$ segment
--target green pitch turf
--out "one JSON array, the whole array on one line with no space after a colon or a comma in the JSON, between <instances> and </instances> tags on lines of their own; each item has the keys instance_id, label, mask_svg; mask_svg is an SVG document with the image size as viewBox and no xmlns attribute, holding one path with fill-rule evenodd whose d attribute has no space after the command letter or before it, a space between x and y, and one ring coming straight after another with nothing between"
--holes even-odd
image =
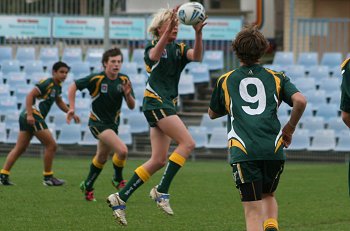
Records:
<instances>
[{"instance_id":1,"label":"green pitch turf","mask_svg":"<svg viewBox=\"0 0 350 231\"><path fill-rule=\"evenodd\" d=\"M17 185L13 187L0 186L0 230L50 231L55 230L140 230L151 231L155 230L170 231L179 230L184 231L195 230L221 231L225 230L241 231L245 230L245 226L242 208L237 191L232 183L231 170L228 164L223 161L188 161L183 169L179 172L170 189L172 207L175 213L172 217L162 214L148 196L149 190L160 181L162 171L156 174L129 199L126 210L128 223L126 228L121 227L114 222L111 210L105 202L106 197L111 193L115 192L110 182L113 172L110 160L105 166L104 170L95 184L95 193L97 202L86 202L79 188L79 184L87 175L91 158L61 157L55 159L54 170L57 177L65 179L67 183L62 187L46 187L42 185L42 159L23 157L18 160L11 173L11 178ZM346 231L350 230L350 199L348 194L347 177L348 166L344 164L326 164L287 163L277 192L280 214L279 223L282 231ZM144 160L128 160L124 175L129 178L135 168L141 164ZM4 161L3 155L0 159L0 166Z\"/></svg>"}]
</instances>

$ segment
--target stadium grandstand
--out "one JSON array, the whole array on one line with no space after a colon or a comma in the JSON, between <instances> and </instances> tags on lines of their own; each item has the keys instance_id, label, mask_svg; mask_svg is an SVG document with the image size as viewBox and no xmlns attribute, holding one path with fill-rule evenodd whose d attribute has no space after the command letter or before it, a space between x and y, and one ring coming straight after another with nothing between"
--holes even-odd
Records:
<instances>
[{"instance_id":1,"label":"stadium grandstand","mask_svg":"<svg viewBox=\"0 0 350 231\"><path fill-rule=\"evenodd\" d=\"M212 86L217 78L228 71L237 67L239 63L231 49L231 41L245 23L256 23L270 41L271 46L262 62L266 68L285 72L308 99L308 106L296 132L292 146L286 150L289 159L294 160L327 161L345 161L349 159L350 143L350 134L340 117L340 88L341 80L340 65L350 54L350 1L344 0L201 0L208 14L208 24L203 32L204 46L203 62L189 64L181 77L179 89L179 114L198 144L191 158L214 158L223 159L227 158L225 131L226 119L212 121L208 117L207 112ZM67 87L73 80L101 69L101 55L106 48L116 46L121 48L124 55L123 71L129 75L135 91L137 110L132 111L123 106L121 116L120 137L129 146L129 157L142 157L149 156L151 151L148 126L140 109L147 76L143 65L143 48L150 38L147 31L150 15L160 8L188 2L183 0L163 1L123 0L0 0L0 155L6 155L15 144L18 131L18 114L24 106L26 93L30 91L34 83L42 78L49 77L52 64L59 60L66 61L72 70L63 86L63 97L67 103ZM76 108L82 120L81 124L70 127L66 125L65 118L55 105L51 110L47 122L59 146L57 155L86 155L94 153L96 141L91 136L86 126L91 98L84 92L77 96ZM193 45L194 32L185 26L181 25L178 39ZM43 148L35 138L25 154L32 155L43 152ZM289 105L282 104L278 112L282 124L288 120L290 112Z\"/></svg>"}]
</instances>

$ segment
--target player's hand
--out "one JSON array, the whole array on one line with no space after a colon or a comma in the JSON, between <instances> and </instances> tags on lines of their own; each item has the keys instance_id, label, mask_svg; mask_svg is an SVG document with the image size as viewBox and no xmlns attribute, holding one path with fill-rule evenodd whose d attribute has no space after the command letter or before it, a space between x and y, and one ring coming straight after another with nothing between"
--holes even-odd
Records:
<instances>
[{"instance_id":1,"label":"player's hand","mask_svg":"<svg viewBox=\"0 0 350 231\"><path fill-rule=\"evenodd\" d=\"M76 123L80 123L80 117L78 115L74 114L73 117L73 118L75 122Z\"/></svg>"},{"instance_id":2,"label":"player's hand","mask_svg":"<svg viewBox=\"0 0 350 231\"><path fill-rule=\"evenodd\" d=\"M35 117L34 119L33 115L27 115L27 123L32 126L35 124Z\"/></svg>"},{"instance_id":3,"label":"player's hand","mask_svg":"<svg viewBox=\"0 0 350 231\"><path fill-rule=\"evenodd\" d=\"M195 25L193 25L193 27L196 33L201 33L204 26L207 25L207 22L205 22L208 17L207 15L204 20L200 22Z\"/></svg>"},{"instance_id":4,"label":"player's hand","mask_svg":"<svg viewBox=\"0 0 350 231\"><path fill-rule=\"evenodd\" d=\"M66 120L67 124L71 124L70 123L72 119L73 117L74 119L75 113L74 109L69 109L66 116Z\"/></svg>"},{"instance_id":5,"label":"player's hand","mask_svg":"<svg viewBox=\"0 0 350 231\"><path fill-rule=\"evenodd\" d=\"M122 84L122 88L125 96L130 95L131 93L132 88L131 83L129 80L127 80Z\"/></svg>"},{"instance_id":6,"label":"player's hand","mask_svg":"<svg viewBox=\"0 0 350 231\"><path fill-rule=\"evenodd\" d=\"M166 30L166 32L167 30L170 34L173 30L179 23L177 15L177 12L180 6L179 5L174 8L173 8L171 16L169 20L169 22L168 26Z\"/></svg>"},{"instance_id":7,"label":"player's hand","mask_svg":"<svg viewBox=\"0 0 350 231\"><path fill-rule=\"evenodd\" d=\"M286 148L288 148L292 141L292 136L295 130L295 127L291 126L289 122L283 127L282 131L283 143Z\"/></svg>"}]
</instances>

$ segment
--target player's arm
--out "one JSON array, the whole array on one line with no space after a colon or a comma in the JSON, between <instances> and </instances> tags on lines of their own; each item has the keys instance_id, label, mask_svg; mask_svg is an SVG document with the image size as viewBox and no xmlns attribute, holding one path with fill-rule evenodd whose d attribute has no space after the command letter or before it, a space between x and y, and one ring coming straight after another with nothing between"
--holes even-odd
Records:
<instances>
[{"instance_id":1,"label":"player's arm","mask_svg":"<svg viewBox=\"0 0 350 231\"><path fill-rule=\"evenodd\" d=\"M210 108L208 110L208 114L211 119L214 119L224 116L224 115L219 114L215 112Z\"/></svg>"},{"instance_id":2,"label":"player's arm","mask_svg":"<svg viewBox=\"0 0 350 231\"><path fill-rule=\"evenodd\" d=\"M193 25L193 27L195 31L195 38L194 47L193 49L189 49L187 53L187 58L192 61L198 61L198 62L202 61L203 48L202 31L203 27L207 24L205 21L202 21L195 25Z\"/></svg>"},{"instance_id":3,"label":"player's arm","mask_svg":"<svg viewBox=\"0 0 350 231\"><path fill-rule=\"evenodd\" d=\"M75 99L77 88L76 83L74 82L69 86L68 93L69 109L67 113L66 123L67 122L69 124L71 120L75 115Z\"/></svg>"},{"instance_id":4,"label":"player's arm","mask_svg":"<svg viewBox=\"0 0 350 231\"><path fill-rule=\"evenodd\" d=\"M342 111L341 112L341 116L344 123L350 128L350 113Z\"/></svg>"},{"instance_id":5,"label":"player's arm","mask_svg":"<svg viewBox=\"0 0 350 231\"><path fill-rule=\"evenodd\" d=\"M162 55L163 50L164 50L170 36L173 30L178 24L177 14L176 14L178 7L177 7L175 8L174 8L171 16L169 20L170 21L165 31L160 38L158 42L154 47L150 49L149 54L149 58L153 61L159 61Z\"/></svg>"},{"instance_id":6,"label":"player's arm","mask_svg":"<svg viewBox=\"0 0 350 231\"><path fill-rule=\"evenodd\" d=\"M123 85L123 90L125 98L125 100L129 109L134 109L135 107L135 100L132 94L132 90L131 83L128 79Z\"/></svg>"},{"instance_id":7,"label":"player's arm","mask_svg":"<svg viewBox=\"0 0 350 231\"><path fill-rule=\"evenodd\" d=\"M67 105L66 105L62 99L62 98L61 96L57 96L55 101L57 106L64 112L67 113L69 109Z\"/></svg>"},{"instance_id":8,"label":"player's arm","mask_svg":"<svg viewBox=\"0 0 350 231\"><path fill-rule=\"evenodd\" d=\"M34 87L28 94L26 97L26 103L27 119L27 123L34 126L35 120L33 116L33 110L32 106L33 106L34 99L40 96L41 95L40 90L36 87Z\"/></svg>"},{"instance_id":9,"label":"player's arm","mask_svg":"<svg viewBox=\"0 0 350 231\"><path fill-rule=\"evenodd\" d=\"M282 130L283 138L284 142L284 146L287 147L290 145L292 140L292 136L299 121L306 107L307 103L306 98L299 92L297 92L291 96L291 100L293 104L293 105L289 121L287 123Z\"/></svg>"}]
</instances>

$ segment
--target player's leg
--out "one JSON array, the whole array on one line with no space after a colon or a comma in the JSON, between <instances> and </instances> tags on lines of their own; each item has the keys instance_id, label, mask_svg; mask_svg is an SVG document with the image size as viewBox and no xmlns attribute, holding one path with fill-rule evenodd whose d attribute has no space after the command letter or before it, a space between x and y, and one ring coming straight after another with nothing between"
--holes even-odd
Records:
<instances>
[{"instance_id":1,"label":"player's leg","mask_svg":"<svg viewBox=\"0 0 350 231\"><path fill-rule=\"evenodd\" d=\"M126 202L135 191L145 182L149 179L151 175L164 166L168 149L170 144L170 138L163 134L159 128L155 127L151 127L150 133L152 149L152 154L150 159L142 165L137 168L136 169L134 174L123 189L118 193L112 194L107 198L107 202L113 210L113 214L119 224L124 225L128 225L125 216Z\"/></svg>"},{"instance_id":2,"label":"player's leg","mask_svg":"<svg viewBox=\"0 0 350 231\"><path fill-rule=\"evenodd\" d=\"M27 131L20 131L18 135L17 142L15 146L10 152L7 156L6 160L0 173L0 183L3 185L13 185L13 183L11 183L9 179L10 171L13 166L17 160L25 151L29 144L32 137L31 133Z\"/></svg>"},{"instance_id":3,"label":"player's leg","mask_svg":"<svg viewBox=\"0 0 350 231\"><path fill-rule=\"evenodd\" d=\"M233 176L236 186L239 190L244 211L246 223L246 227L247 231L263 231L263 214L262 191L262 172L260 168L260 161L247 161L245 162L237 163L232 165L233 172Z\"/></svg>"},{"instance_id":4,"label":"player's leg","mask_svg":"<svg viewBox=\"0 0 350 231\"><path fill-rule=\"evenodd\" d=\"M114 154L112 158L113 167L114 169L114 174L112 179L112 183L117 190L119 190L125 187L126 181L123 177L122 173L125 165L128 151L128 148L118 136L117 134L117 130L109 129L108 129L104 131L99 135L99 140L108 146L113 150Z\"/></svg>"},{"instance_id":5,"label":"player's leg","mask_svg":"<svg viewBox=\"0 0 350 231\"><path fill-rule=\"evenodd\" d=\"M54 157L57 149L57 145L49 129L45 129L36 131L34 134L38 139L44 146L44 155L43 159L44 167L44 171L43 173L44 177L43 184L47 186L60 186L64 184L64 180L55 178L53 175L54 174L52 170L53 162Z\"/></svg>"},{"instance_id":6,"label":"player's leg","mask_svg":"<svg viewBox=\"0 0 350 231\"><path fill-rule=\"evenodd\" d=\"M178 145L172 154L170 155L168 163L160 183L157 188L158 192L164 193L168 193L170 185L172 181L176 174L179 170L185 163L186 159L188 158L195 146L195 143L193 139L184 124L181 120L177 115L173 115L163 119L159 121L157 125L162 131L165 134L174 140Z\"/></svg>"},{"instance_id":7,"label":"player's leg","mask_svg":"<svg viewBox=\"0 0 350 231\"><path fill-rule=\"evenodd\" d=\"M263 203L264 225L264 231L278 231L278 205L274 193L279 183L280 175L282 174L284 166L284 160L279 161L277 160L275 161L264 161L263 186L263 197L262 201Z\"/></svg>"}]
</instances>

